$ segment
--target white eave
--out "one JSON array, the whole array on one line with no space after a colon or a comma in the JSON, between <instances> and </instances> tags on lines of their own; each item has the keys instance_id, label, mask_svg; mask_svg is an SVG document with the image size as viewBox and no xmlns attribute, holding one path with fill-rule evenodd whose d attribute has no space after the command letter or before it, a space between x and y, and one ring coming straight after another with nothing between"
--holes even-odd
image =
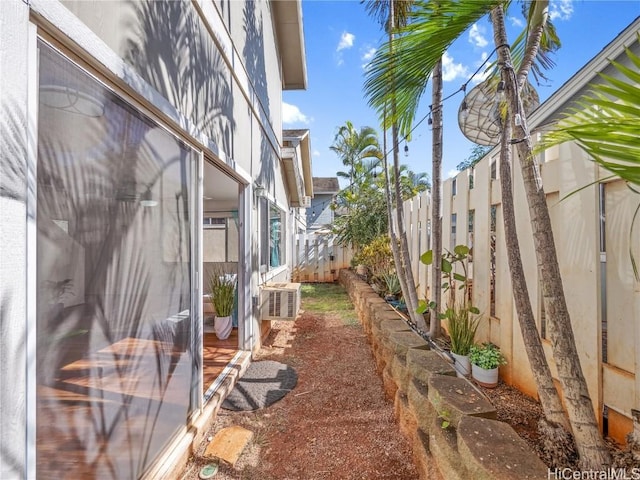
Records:
<instances>
[{"instance_id":1,"label":"white eave","mask_svg":"<svg viewBox=\"0 0 640 480\"><path fill-rule=\"evenodd\" d=\"M308 130L285 131L283 133L283 140L286 145L282 147L281 155L284 168L285 179L290 196L290 200L292 207L301 206L303 196L313 197L313 188L309 134Z\"/></svg>"},{"instance_id":2,"label":"white eave","mask_svg":"<svg viewBox=\"0 0 640 480\"><path fill-rule=\"evenodd\" d=\"M543 126L555 120L554 116L557 112L566 111L567 104L579 98L589 84L598 78L598 72L603 72L611 62L624 53L624 49L638 42L638 33L640 29L640 17L638 17L598 54L574 75L531 114L528 120L531 129Z\"/></svg>"},{"instance_id":3,"label":"white eave","mask_svg":"<svg viewBox=\"0 0 640 480\"><path fill-rule=\"evenodd\" d=\"M283 81L283 90L307 89L307 84L306 58L302 18L301 0L271 0L272 13L281 60Z\"/></svg>"}]
</instances>

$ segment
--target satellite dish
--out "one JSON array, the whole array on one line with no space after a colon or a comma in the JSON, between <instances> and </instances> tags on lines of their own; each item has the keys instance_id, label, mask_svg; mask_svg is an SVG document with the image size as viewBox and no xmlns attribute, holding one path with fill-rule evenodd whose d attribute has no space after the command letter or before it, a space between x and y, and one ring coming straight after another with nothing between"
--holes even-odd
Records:
<instances>
[{"instance_id":1,"label":"satellite dish","mask_svg":"<svg viewBox=\"0 0 640 480\"><path fill-rule=\"evenodd\" d=\"M458 110L458 122L461 130L467 139L477 144L487 146L496 146L499 142L502 128L499 110L499 103L496 97L498 81L494 79L487 79L472 89L465 97ZM533 86L527 82L524 87L522 93L525 112L527 114L534 110L539 104L539 97Z\"/></svg>"}]
</instances>

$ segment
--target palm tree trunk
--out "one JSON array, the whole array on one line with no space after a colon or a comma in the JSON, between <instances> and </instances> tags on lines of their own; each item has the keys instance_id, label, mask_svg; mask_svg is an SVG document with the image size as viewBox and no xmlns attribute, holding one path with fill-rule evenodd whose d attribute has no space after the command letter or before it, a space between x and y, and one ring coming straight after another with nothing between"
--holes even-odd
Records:
<instances>
[{"instance_id":1,"label":"palm tree trunk","mask_svg":"<svg viewBox=\"0 0 640 480\"><path fill-rule=\"evenodd\" d=\"M387 157L387 131L385 127L383 130L383 159L382 157L386 201L387 213L389 219L388 224L388 228L393 258L396 266L401 265L401 259L398 242L392 219L392 206L391 181L389 175L389 171ZM401 272L397 272L402 292L407 292L407 287L405 277ZM386 114L383 122L384 124L386 121Z\"/></svg>"},{"instance_id":2,"label":"palm tree trunk","mask_svg":"<svg viewBox=\"0 0 640 480\"><path fill-rule=\"evenodd\" d=\"M430 295L436 306L431 310L429 335L432 339L441 336L440 308L442 293L441 285L442 281L441 263L442 249L442 226L440 217L441 199L441 171L443 144L442 119L442 93L443 89L442 76L442 62L440 61L435 65L432 75L432 105L435 106L432 111L432 182L431 197L432 203L431 226L431 248L433 252L431 291Z\"/></svg>"},{"instance_id":3,"label":"palm tree trunk","mask_svg":"<svg viewBox=\"0 0 640 480\"><path fill-rule=\"evenodd\" d=\"M509 48L503 47L498 49L499 61L503 65L509 108L509 121L514 124L515 112L519 112L521 119L516 130L518 138L517 148L531 220L536 255L540 271L541 284L553 353L564 395L565 403L580 459L580 468L598 470L611 464L611 458L600 433L579 359L565 298L546 199L538 169L531 155L531 142L526 123L526 118L519 93L518 80L513 70ZM494 38L496 45L505 45L507 40L502 7L496 7L491 13L494 30Z\"/></svg>"},{"instance_id":4,"label":"palm tree trunk","mask_svg":"<svg viewBox=\"0 0 640 480\"><path fill-rule=\"evenodd\" d=\"M536 385L540 401L546 420L563 428L567 433L571 430L558 393L553 382L551 371L547 362L535 322L520 252L516 223L512 184L511 156L511 148L509 142L512 132L512 126L507 122L502 130L500 164L500 178L502 206L508 261L511 278L514 301L527 356L529 360ZM562 464L558 461L554 464Z\"/></svg>"},{"instance_id":5,"label":"palm tree trunk","mask_svg":"<svg viewBox=\"0 0 640 480\"><path fill-rule=\"evenodd\" d=\"M398 142L398 128L395 119L395 100L392 96L392 103L391 107L394 120L392 126L393 163L394 173L396 217L395 223L399 246L400 254L398 263L394 255L396 271L400 281L405 302L412 322L420 329L426 331L426 323L422 314L417 313L418 301L414 278L412 273L410 257L406 232L404 224L404 213L400 181L399 147ZM389 37L390 47L393 48L394 33L395 25L394 2L398 0L390 0L389 11ZM394 246L392 238L392 248L396 247ZM390 216L389 221L393 221Z\"/></svg>"}]
</instances>

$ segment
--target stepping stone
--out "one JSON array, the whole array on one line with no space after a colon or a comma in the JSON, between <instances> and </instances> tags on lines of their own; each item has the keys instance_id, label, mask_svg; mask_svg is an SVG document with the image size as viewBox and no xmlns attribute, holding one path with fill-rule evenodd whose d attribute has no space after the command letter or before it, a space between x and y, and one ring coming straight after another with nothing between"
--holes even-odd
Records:
<instances>
[{"instance_id":1,"label":"stepping stone","mask_svg":"<svg viewBox=\"0 0 640 480\"><path fill-rule=\"evenodd\" d=\"M211 457L220 459L234 466L242 452L253 436L253 432L239 426L232 426L223 429L217 433L211 442L207 447L204 454L205 457Z\"/></svg>"}]
</instances>

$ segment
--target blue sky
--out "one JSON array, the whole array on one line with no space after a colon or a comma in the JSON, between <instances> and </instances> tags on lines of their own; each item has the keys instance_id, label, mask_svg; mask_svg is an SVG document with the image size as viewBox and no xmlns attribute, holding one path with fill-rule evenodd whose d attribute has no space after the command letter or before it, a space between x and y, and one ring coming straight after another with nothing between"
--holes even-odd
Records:
<instances>
[{"instance_id":1,"label":"blue sky","mask_svg":"<svg viewBox=\"0 0 640 480\"><path fill-rule=\"evenodd\" d=\"M310 132L314 176L328 177L343 169L341 161L330 149L338 128L349 119L356 128L370 126L378 130L382 142L382 133L376 113L368 106L363 93L364 67L386 36L377 22L366 14L364 5L357 0L302 0L308 80L308 89L304 91L287 91L283 93L283 128L308 128ZM640 0L550 0L550 14L562 43L561 49L553 56L556 66L545 74L550 80L537 88L541 101L546 99L611 41L640 14ZM493 33L488 19L483 19L449 49L443 61L444 97L459 89L471 76L493 48ZM455 172L455 166L469 156L473 144L460 133L457 123L457 111L463 95L459 94L444 103L444 145L443 174L445 178ZM410 143L408 156L404 157L404 141L401 147L401 162L406 164L415 172L431 172L431 132L426 121L414 130ZM513 40L522 27L519 5L515 4L509 13L509 41ZM431 95L430 85L424 94L417 116L417 120L427 113ZM467 91L474 85L472 80Z\"/></svg>"}]
</instances>

